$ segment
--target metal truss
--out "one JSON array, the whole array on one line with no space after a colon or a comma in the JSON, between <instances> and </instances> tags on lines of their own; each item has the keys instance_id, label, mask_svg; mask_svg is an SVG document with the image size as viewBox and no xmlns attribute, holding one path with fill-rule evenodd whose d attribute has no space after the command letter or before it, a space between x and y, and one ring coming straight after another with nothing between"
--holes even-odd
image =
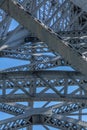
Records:
<instances>
[{"instance_id":1,"label":"metal truss","mask_svg":"<svg viewBox=\"0 0 87 130\"><path fill-rule=\"evenodd\" d=\"M22 70L26 70L23 68L26 68L28 70L36 70L50 68L59 66L64 65L66 64L60 55L51 51L47 46L47 45L42 42L38 42L34 41L36 42L31 43L33 42L26 43L21 46L22 47L17 47L14 49L11 48L5 49L0 52L0 56L3 57L5 57L17 59L30 61L30 63L30 64L14 68L11 69L11 67L9 71L14 69L15 70L19 69ZM35 61L34 63L31 63L32 61L32 57L34 57ZM29 40L35 39L34 38L36 37L30 37L28 38L33 38ZM8 72L8 69L7 70Z\"/></svg>"},{"instance_id":2,"label":"metal truss","mask_svg":"<svg viewBox=\"0 0 87 130\"><path fill-rule=\"evenodd\" d=\"M17 2L10 1L6 1L1 5L1 9L2 8L12 16L23 25L23 26L29 30L33 33L34 33L35 30L35 33L36 33L38 38L45 42L47 42L47 44L52 50L57 52L61 55L62 55L65 60L71 65L75 68L80 71L84 74L86 75L86 55L83 55L87 52L81 53L80 53L74 49L73 49L71 45L70 45L66 42L65 42L54 32L46 26L41 22L39 21L35 18L26 10L24 10L24 9L21 5L16 3ZM9 3L9 8L4 5L8 5ZM15 13L17 14L17 11L19 11L18 15L14 15L16 14ZM32 24L34 26L31 26L31 22ZM67 52L67 53L64 51L65 49ZM26 20L29 19L28 21ZM39 28L39 33L38 31ZM13 11L15 10L15 12ZM34 31L32 31L33 29ZM14 7L14 10L13 9Z\"/></svg>"},{"instance_id":3,"label":"metal truss","mask_svg":"<svg viewBox=\"0 0 87 130\"><path fill-rule=\"evenodd\" d=\"M56 109L61 111L62 109L61 110L61 105L66 108L66 112L68 108L68 113L69 111L69 109L74 109L72 110L77 109L78 111L79 106L81 110L83 108L87 106L84 104L74 104L74 103L72 104L73 108L70 107L72 106L68 106L71 104L64 105L66 104L61 104L53 106L51 108L49 107L40 109L38 108L30 109L30 108L25 111L24 114L21 115L21 114L17 116L10 119L4 120L4 123L2 120L0 123L0 127L2 130L6 129L7 130L8 128L13 129L22 128L29 125L36 124L40 124L49 125L53 126L57 128L61 128L65 130L66 128L71 129L69 128L76 129L81 129L86 130L86 126L87 124L84 122L74 119L72 119L68 117L61 116L61 115L57 113L55 114L54 110ZM74 122L78 122L77 124ZM11 107L10 104L9 106ZM43 114L44 112L44 116Z\"/></svg>"},{"instance_id":4,"label":"metal truss","mask_svg":"<svg viewBox=\"0 0 87 130\"><path fill-rule=\"evenodd\" d=\"M86 44L87 40L87 15L86 10L83 10L83 4L81 7L78 0L74 1L66 0L7 0L0 0L0 37L0 58L10 58L28 61L28 64L23 65L15 67L4 69L0 72L0 111L6 113L10 114L14 117L6 119L0 121L0 130L16 130L20 129L33 130L33 125L42 125L43 129L49 130L53 129L52 126L56 129L65 130L87 130L87 122L83 119L84 115L86 119L87 114L85 110L87 110L87 55L87 48ZM10 28L13 18L19 22L17 26L14 29L10 30ZM65 66L74 68L74 70L62 70ZM56 70L55 69L61 67L61 70ZM40 104L35 107L35 103ZM24 105L26 101L27 105Z\"/></svg>"},{"instance_id":5,"label":"metal truss","mask_svg":"<svg viewBox=\"0 0 87 130\"><path fill-rule=\"evenodd\" d=\"M0 99L1 102L9 102L28 101L47 101L45 100L52 101L73 101L71 102L76 101L86 102L87 98L86 93L87 95L87 91L86 87L87 81L81 74L74 72L52 71L34 71L34 72L29 71L25 72L27 71L21 72L15 72L15 75L14 72L2 73L0 74L1 76L0 84L1 84L0 88L2 91L2 93ZM33 84L35 83L37 86L37 90L42 89L40 92L35 92L31 94L30 89L32 85L32 90L35 86ZM74 90L68 93L68 89L72 88L72 86L75 86ZM9 90L11 90L7 93L5 92ZM17 92L18 90L21 90L21 92ZM82 94L77 94L80 93L81 93L82 91ZM12 97L10 96L13 95ZM16 91L17 93L16 95ZM38 96L39 94L39 98ZM3 97L4 95L4 99ZM73 96L73 100L72 98ZM45 77L47 78L44 78Z\"/></svg>"},{"instance_id":6,"label":"metal truss","mask_svg":"<svg viewBox=\"0 0 87 130\"><path fill-rule=\"evenodd\" d=\"M24 113L26 109L25 110L26 106L20 104L10 103L6 104L4 103L0 103L0 111L10 114L15 115L16 116Z\"/></svg>"}]
</instances>

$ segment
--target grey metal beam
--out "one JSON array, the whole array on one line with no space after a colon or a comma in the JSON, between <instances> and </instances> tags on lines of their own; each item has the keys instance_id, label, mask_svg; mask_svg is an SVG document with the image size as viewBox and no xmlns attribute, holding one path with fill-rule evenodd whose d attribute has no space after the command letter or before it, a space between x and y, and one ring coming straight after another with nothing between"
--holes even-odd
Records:
<instances>
[{"instance_id":1,"label":"grey metal beam","mask_svg":"<svg viewBox=\"0 0 87 130\"><path fill-rule=\"evenodd\" d=\"M71 0L74 4L82 9L82 10L87 12L87 1L86 0L82 1L84 0Z\"/></svg>"},{"instance_id":2,"label":"grey metal beam","mask_svg":"<svg viewBox=\"0 0 87 130\"><path fill-rule=\"evenodd\" d=\"M57 10L53 13L51 17L45 21L46 26L58 12L58 11L62 10L62 9L65 3L66 5L67 1L68 0L66 0L59 6L61 7L57 8ZM58 4L59 4L59 3L58 2Z\"/></svg>"},{"instance_id":3,"label":"grey metal beam","mask_svg":"<svg viewBox=\"0 0 87 130\"><path fill-rule=\"evenodd\" d=\"M34 81L34 76L36 80L35 83L37 86L37 88L39 88L43 86L43 90L40 93L40 94L45 92L49 89L55 89L55 90L53 91L57 92L55 91L59 92L55 88L56 87L58 88L63 87L63 89L67 87L67 88L71 86L71 89L74 84L74 86L78 86L78 90L77 89L77 87L75 87L73 91L73 96L76 92L75 91L76 90L78 91L77 92L82 90L85 92L85 97L87 92L86 86L87 82L87 79L78 72L72 71L68 72L70 71L54 71L50 70L52 71L21 71L17 72L19 71L13 72L6 72L0 73L0 89L12 89L10 90L18 89L22 89L24 92L24 88L25 90L26 91L25 87L26 88L30 88L31 86L35 86L33 85ZM69 92L65 93L68 94L68 93ZM60 93L62 92L61 90ZM64 94L63 92L62 94Z\"/></svg>"},{"instance_id":4,"label":"grey metal beam","mask_svg":"<svg viewBox=\"0 0 87 130\"><path fill-rule=\"evenodd\" d=\"M27 114L23 114L12 118L10 118L6 120L0 121L0 129L2 130L6 130L10 128L10 129L14 130L19 128L23 128L29 126L29 125L33 125L32 118L32 116L29 116L28 112Z\"/></svg>"},{"instance_id":5,"label":"grey metal beam","mask_svg":"<svg viewBox=\"0 0 87 130\"><path fill-rule=\"evenodd\" d=\"M0 48L0 51L2 51L2 50L10 47L10 48L18 46L25 43L24 42L25 37L29 36L29 32L21 26L20 25L18 26L10 33L9 33L4 37L7 37L3 40L2 41Z\"/></svg>"},{"instance_id":6,"label":"grey metal beam","mask_svg":"<svg viewBox=\"0 0 87 130\"><path fill-rule=\"evenodd\" d=\"M59 128L63 130L70 129L75 130L73 129L80 130L81 129L86 130L87 126L87 123L85 122L84 122L71 118L60 115L57 115L55 114L51 116L44 116L43 114L42 118L43 122L45 125L49 125L56 128Z\"/></svg>"},{"instance_id":7,"label":"grey metal beam","mask_svg":"<svg viewBox=\"0 0 87 130\"><path fill-rule=\"evenodd\" d=\"M6 44L1 47L1 49L5 48L3 46L7 47L7 48L9 49L5 49L1 51L0 52L0 56L2 57L6 57L19 59L26 60L31 60L32 55L33 56L37 59L39 59L41 57L45 59L45 57L51 59L50 57L55 58L54 54L50 51L52 50L48 49L48 48L45 44L41 42L37 42L37 41L36 37L33 36L33 37L29 35L28 37L24 29L19 30L22 32L20 33L18 32L17 34L17 31L15 35L15 32L11 32L14 33L14 38L13 43L12 41L10 46L7 42L7 46L6 45ZM16 39L15 37L19 38L18 37L18 35L22 37L23 38ZM25 39L31 39L29 40L28 41L28 43L25 43L26 41ZM49 55L48 57L48 53L50 53L54 55L51 56ZM18 47L18 43L19 41L20 47ZM34 41L34 43L31 43L31 41ZM16 48L12 49L13 45L14 47ZM36 38L36 43L35 45L35 40ZM32 51L35 51L33 54ZM21 36L24 35L23 37ZM14 42L16 42L17 40L17 43ZM26 38L25 36L26 34ZM24 43L22 43L23 41ZM8 48L9 46L10 48ZM25 34L22 34L23 33Z\"/></svg>"},{"instance_id":8,"label":"grey metal beam","mask_svg":"<svg viewBox=\"0 0 87 130\"><path fill-rule=\"evenodd\" d=\"M33 108L35 109L30 109L24 114L11 118L1 121L0 122L0 129L3 130L7 130L9 128L13 130L16 129L26 127L30 125L36 125L40 124L47 125L57 128L63 128L61 129L66 130L66 128L71 128L75 129L74 128L80 129L84 128L82 129L85 130L86 127L87 129L87 123L85 122L84 122L74 119L67 117L66 117L59 115L52 114L50 110L47 108L40 109L36 108L38 109Z\"/></svg>"},{"instance_id":9,"label":"grey metal beam","mask_svg":"<svg viewBox=\"0 0 87 130\"><path fill-rule=\"evenodd\" d=\"M7 103L9 104L5 103L7 104L4 103L0 103L0 111L10 114L17 116L18 115L25 113L26 109L26 106L21 105L14 103Z\"/></svg>"},{"instance_id":10,"label":"grey metal beam","mask_svg":"<svg viewBox=\"0 0 87 130\"><path fill-rule=\"evenodd\" d=\"M75 30L71 31L61 31L57 32L61 37L68 38L75 38L86 37L87 33L87 30L85 29L83 30L77 30L73 31Z\"/></svg>"},{"instance_id":11,"label":"grey metal beam","mask_svg":"<svg viewBox=\"0 0 87 130\"><path fill-rule=\"evenodd\" d=\"M75 71L61 71L49 70L51 71L47 70L39 71L41 70L37 71L24 71L14 72L16 73L12 72L0 72L0 80L9 79L9 78L12 79L17 78L15 79L20 78L24 79L22 78L24 77L33 78L33 76L38 76L36 77L41 76L48 78L49 79L50 78L54 79L59 78L63 78L67 77L65 78L72 76L70 77L78 78L82 79L81 78L85 79L83 78L87 79L84 77L85 76L80 73Z\"/></svg>"},{"instance_id":12,"label":"grey metal beam","mask_svg":"<svg viewBox=\"0 0 87 130\"><path fill-rule=\"evenodd\" d=\"M36 60L37 62L39 58L40 60L41 58L45 60L46 59L50 59L48 60L52 59L51 60L56 58L56 56L52 56L44 54L42 53L44 52L38 53L33 54L28 52L29 51L25 52L21 52L13 51L15 52L9 51L3 50L5 51L0 52L0 56L3 57L5 57L17 59L26 60L30 61L32 58L30 57L34 56L36 58L34 59L38 59ZM22 44L21 42L20 44ZM46 51L46 53L47 53L47 52Z\"/></svg>"},{"instance_id":13,"label":"grey metal beam","mask_svg":"<svg viewBox=\"0 0 87 130\"><path fill-rule=\"evenodd\" d=\"M50 48L55 51L60 53L66 61L68 61L70 65L71 65L79 71L86 75L87 75L87 63L85 58L70 46L69 47L68 43L63 42L59 36L50 29L48 28L42 23L32 16L31 15L30 13L25 10L24 9L24 8L20 6L20 5L15 2L14 2L11 0L7 1L3 1L3 3L0 7L6 11L9 15L13 17L26 28L32 32L34 33L35 32L38 38L39 38L43 41L47 43ZM14 7L14 11L13 9ZM38 30L39 28L39 32Z\"/></svg>"},{"instance_id":14,"label":"grey metal beam","mask_svg":"<svg viewBox=\"0 0 87 130\"><path fill-rule=\"evenodd\" d=\"M46 130L50 130L47 126L43 125L43 126Z\"/></svg>"},{"instance_id":15,"label":"grey metal beam","mask_svg":"<svg viewBox=\"0 0 87 130\"><path fill-rule=\"evenodd\" d=\"M11 17L7 16L0 22L0 27L1 29L2 25L6 24L7 20L8 22L10 18Z\"/></svg>"},{"instance_id":16,"label":"grey metal beam","mask_svg":"<svg viewBox=\"0 0 87 130\"><path fill-rule=\"evenodd\" d=\"M36 11L36 10L40 9L41 5L42 7L44 3L48 1L47 0L43 0L43 1L39 3L39 5L34 8L36 9L34 9L30 12L34 14Z\"/></svg>"},{"instance_id":17,"label":"grey metal beam","mask_svg":"<svg viewBox=\"0 0 87 130\"><path fill-rule=\"evenodd\" d=\"M80 96L77 95L75 96L76 95L72 96L73 95L63 96L61 97L54 93L55 94L50 93L46 93L41 95L39 94L35 94L34 96L30 95L32 96L28 95L28 96L24 94L20 94L10 95L6 95L4 96L0 95L0 101L1 103L6 102L6 103L9 102L24 102L25 100L25 102L40 101L60 101L75 102L84 102L82 103L86 102L87 104L87 97L85 96L78 95Z\"/></svg>"},{"instance_id":18,"label":"grey metal beam","mask_svg":"<svg viewBox=\"0 0 87 130\"><path fill-rule=\"evenodd\" d=\"M86 87L87 81L79 72L72 71L68 72L64 71L23 71L25 72L21 71L20 72L16 71L18 72L7 72L0 73L0 78L1 76L0 83L0 88L2 91L3 92L10 89L11 91L8 93L3 93L1 94L1 98L5 97L4 96L9 99L9 97L13 96L12 99L14 101L16 97L17 101L21 98L21 93L19 93L17 91L20 90L25 94L24 99L24 101L34 101L34 97L36 102L36 99L38 102L42 98L43 102L44 100L46 101L46 97L48 94L47 101L51 101L50 96L49 98L50 94L54 99L55 101L59 100L66 101L72 101L71 97L73 97L73 101L75 101L77 100L82 102L82 98L83 100L87 98L87 91ZM27 88L30 89L32 85L33 88L36 83L37 87L38 88L42 88L42 89L38 94L38 91L36 94L34 91L33 96L30 91L27 90ZM65 90L65 88L69 89L71 87L72 89L72 85L77 86L79 87L74 87L74 90L70 92L69 92ZM49 91L50 89L55 93L49 92L51 93L47 93L48 89ZM82 92L82 94L78 94L78 96L76 95L78 92ZM16 95L15 92L16 92L19 94L17 95ZM38 95L39 94L39 96L37 100L37 95ZM1 99L1 103L2 102L4 99ZM20 98L18 100L17 97L17 96ZM46 96L45 97L44 95L46 94ZM43 98L43 95L44 96L45 98ZM82 97L81 99L80 95ZM23 97L22 100L23 102ZM6 103L6 98L5 101ZM35 80L36 78L36 82ZM66 91L66 93L64 92ZM29 100L28 98L29 96ZM69 100L68 99L69 96ZM53 99L52 100L53 102Z\"/></svg>"},{"instance_id":19,"label":"grey metal beam","mask_svg":"<svg viewBox=\"0 0 87 130\"><path fill-rule=\"evenodd\" d=\"M44 109L40 108L42 109L37 108L35 109L36 108L33 108L29 109L26 111L27 112L21 115L19 115L15 117L11 118L1 121L0 122L0 128L1 130L5 130L9 128L13 130L19 128L27 127L27 126L35 124L41 124L41 122L40 117L42 113L46 114L44 113L48 114L46 115L50 114L48 110L47 112L48 108L42 108Z\"/></svg>"},{"instance_id":20,"label":"grey metal beam","mask_svg":"<svg viewBox=\"0 0 87 130\"><path fill-rule=\"evenodd\" d=\"M73 112L81 110L87 108L87 104L85 103L80 103L82 102L77 103L67 102L69 103L65 102L62 102L64 103L60 103L56 105L52 105L54 106L48 107L50 108L54 111L51 111L56 114L60 114L67 115L72 113L73 115ZM81 114L83 113L80 113L77 115ZM74 114L75 114L75 113L74 112Z\"/></svg>"}]
</instances>

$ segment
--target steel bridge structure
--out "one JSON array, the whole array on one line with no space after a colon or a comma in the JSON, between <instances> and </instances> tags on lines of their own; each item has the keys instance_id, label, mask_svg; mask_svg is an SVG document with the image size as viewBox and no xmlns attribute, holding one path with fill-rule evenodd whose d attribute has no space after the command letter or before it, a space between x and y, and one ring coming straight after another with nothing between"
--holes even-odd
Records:
<instances>
[{"instance_id":1,"label":"steel bridge structure","mask_svg":"<svg viewBox=\"0 0 87 130\"><path fill-rule=\"evenodd\" d=\"M0 120L0 130L36 130L35 126L39 126L40 129L47 130L87 130L87 44L87 0L0 0L0 60L3 58L9 59L16 59L18 63L27 61L27 64L11 67L4 69L0 69L0 111L9 114L13 116L5 119ZM17 25L10 29L13 20L17 21Z\"/></svg>"}]
</instances>

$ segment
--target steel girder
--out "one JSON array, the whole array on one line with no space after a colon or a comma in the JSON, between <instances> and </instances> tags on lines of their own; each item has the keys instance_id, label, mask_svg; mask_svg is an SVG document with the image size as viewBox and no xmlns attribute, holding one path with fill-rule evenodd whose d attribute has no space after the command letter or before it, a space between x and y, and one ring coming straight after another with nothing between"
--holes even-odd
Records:
<instances>
[{"instance_id":1,"label":"steel girder","mask_svg":"<svg viewBox=\"0 0 87 130\"><path fill-rule=\"evenodd\" d=\"M41 124L48 125L58 128L63 128L61 129L66 130L66 128L71 129L69 128L76 129L81 129L86 130L87 124L84 122L74 119L72 119L68 117L66 117L59 115L56 114L56 115L52 113L52 111L48 108L43 108L41 109L37 108L35 109L30 109L23 114L16 117L11 118L0 122L0 128L3 130L5 130L10 129L8 128L15 130L13 129L21 128L34 124ZM76 123L77 121L77 125Z\"/></svg>"},{"instance_id":2,"label":"steel girder","mask_svg":"<svg viewBox=\"0 0 87 130\"><path fill-rule=\"evenodd\" d=\"M45 100L52 101L50 100L59 101L75 101L86 102L87 98L86 93L87 95L86 83L87 85L87 81L86 77L84 80L84 74L83 77L80 73L72 71L71 72L55 71L22 71L18 72L20 71L16 72L6 72L0 73L0 88L2 91L1 95L0 93L1 98L1 102L5 101L3 102L22 101L20 102L29 100L30 102L35 100L36 101L47 101ZM36 89L35 84L37 85L37 90L41 89L43 89L39 91L41 92L35 92L31 94L30 89L30 88L34 89L35 87ZM70 93L69 91L70 87L72 89L73 87L71 86L74 86L74 91L73 89ZM16 91L20 90L23 92L18 92ZM7 93L5 92L9 90L11 90ZM9 97L12 95L13 95L13 97ZM82 94L78 93L81 92L82 92ZM38 96L39 94L39 98ZM69 96L69 100L68 98ZM73 96L73 100L72 98Z\"/></svg>"},{"instance_id":3,"label":"steel girder","mask_svg":"<svg viewBox=\"0 0 87 130\"><path fill-rule=\"evenodd\" d=\"M8 103L4 104L6 103L0 103L0 111L10 114L17 116L18 115L22 114L26 111L27 107L21 104L11 103L6 104Z\"/></svg>"},{"instance_id":4,"label":"steel girder","mask_svg":"<svg viewBox=\"0 0 87 130\"><path fill-rule=\"evenodd\" d=\"M58 128L66 130L67 129L86 129L86 123L74 119L68 118L64 116L56 115L59 114L71 115L75 115L73 112L80 111L76 113L76 115L77 115L82 116L82 109L86 108L86 78L82 75L80 73L76 74L77 73L76 71L74 76L72 71L70 76L70 73L67 78L66 74L68 72L59 72L55 74L51 73L51 74L47 74L47 71L44 75L43 71L42 74L38 72L37 74L31 74L31 76L28 74L29 77L26 76L26 80L27 81L23 81L24 77L19 77L23 74L27 75L27 73L25 72L19 73L18 75L18 72L13 74L9 73L10 74L5 73L1 74L1 84L0 88L2 91L1 102L6 101L6 102L21 101L29 101L31 102L36 100L40 101L42 100L55 101L73 101L68 104L65 102L66 103L58 104L58 106L54 106L50 107L52 114L51 116L48 111L45 116L45 114L39 115L42 113L38 113L38 112L42 110L42 108L37 111L34 108L32 115L25 120L26 116L26 114L21 116L22 117L17 116L17 118L14 117L13 119L5 120L1 122L1 128L2 130L10 128L11 129L15 129L22 128L28 126L32 124L43 124L45 129L50 129L45 125L49 125L54 127L58 129ZM39 17L44 23L51 27L49 23L48 22L46 23L46 20L50 22L57 17L53 24L55 31L58 27L57 23L60 25L57 20L59 20L59 22L61 22L61 18L60 18L56 16L57 12L57 11L61 11L68 2L67 0L62 4L60 5L58 10L56 10L52 9L47 2L49 1L39 1L37 0L38 6L36 6L37 12L39 11L40 12L43 5L48 13L44 12L42 11L44 15L45 21L44 21L42 13L40 13ZM22 54L26 56L22 58L22 55L18 56L17 57L17 53L20 54L25 50L26 49L21 47L19 48L25 49L23 50L20 49L18 50L15 49L15 53L10 47L10 49L4 50L1 52L1 56L5 56L10 57L13 55L13 58L27 59L25 58L27 56L26 51ZM38 63L33 63L29 65L11 69L6 71L11 71L15 70L16 71L21 70L25 71L26 70L34 70L34 64L35 66L39 63L37 62ZM33 85L34 87L31 91L32 92L37 92L32 90L35 88L35 83L37 85L37 89L43 85L45 88L41 91L41 95L32 93L32 94L24 88L30 88L30 90ZM82 16L84 14L81 10L79 14L77 12L79 11L76 11L74 15L74 20L67 25L69 26L66 26L66 30L68 30L72 24L76 21L78 22L78 18ZM28 0L24 1L23 1L22 5L27 9L32 12L33 15L36 16L35 12L33 13L34 10L31 8L32 2L29 8L29 3L27 4ZM69 97L68 91L67 90L67 86L69 86L70 84L70 86L75 85L80 86L74 90L76 91L74 91L70 93L72 97ZM1 110L10 113L9 107L11 107L11 105L4 104L6 107L6 109ZM70 42L70 46L72 49L72 41L74 44L74 39L73 41L71 36L71 39L65 39L63 40L68 40ZM59 73L58 81L51 77L49 77L49 75L53 74L53 75L57 80L56 75L57 77ZM32 54L33 51L33 54L37 53L37 50L32 50L32 52L28 53L32 55L33 58L35 58ZM15 94L15 92L19 89L24 93L19 95L19 93ZM60 91L55 89L56 86L60 87L64 86ZM50 88L54 93L47 93L47 92ZM62 14L62 19L67 16L67 13L66 14ZM11 90L10 94L5 92L10 88ZM45 70L46 69L48 65L46 67L46 62L44 62ZM13 108L21 109L21 107L16 107L16 106ZM55 5L57 9L59 3ZM60 65L64 64L64 60L63 62L59 62L61 63ZM85 23L84 25L81 29L85 27L86 25ZM11 114L13 113L15 115L14 109ZM64 11L68 12L68 8ZM52 12L52 15L49 15L50 13L48 12ZM64 96L68 94L68 98ZM78 41L75 37L76 42L78 43ZM51 17L47 19L48 15ZM64 29L63 25L60 27ZM50 60L49 60L48 64L52 61ZM43 67L38 67L38 68L42 69ZM33 116L34 113L38 115ZM27 82L28 86L24 83ZM13 37L12 41L13 41L15 37ZM52 60L54 64L54 62L56 60ZM3 88L3 84L5 87L7 88ZM44 80L44 77L48 77L46 78ZM67 20L66 24L69 21ZM60 59L60 56L57 58ZM75 96L73 98L72 94L73 95ZM31 128L32 127L28 128L30 130ZM42 51L40 48L40 52ZM81 51L79 54L81 55ZM32 58L31 58L31 62L32 62ZM33 77L33 81L31 80ZM45 52L44 49L43 52ZM50 67L52 67L51 64ZM53 94L56 93L56 95ZM10 96L13 95L13 97ZM73 9L73 4L72 7ZM50 7L49 9L47 8ZM54 13L54 18L53 16ZM63 22L62 25L64 24ZM22 32L21 30L20 33ZM63 37L65 36L60 36ZM65 74L65 79L64 77ZM63 95L60 94L65 94ZM53 107L54 109L51 108ZM23 116L23 121L22 119ZM13 80L14 77L14 81Z\"/></svg>"},{"instance_id":5,"label":"steel girder","mask_svg":"<svg viewBox=\"0 0 87 130\"><path fill-rule=\"evenodd\" d=\"M20 5L12 1L4 1L2 6L1 4L1 8L2 8L18 21L26 28L32 32L34 33L34 30L38 38L39 38L43 41L48 43L46 44L53 50L61 54L66 61L75 68L81 72L86 75L87 71L86 70L86 63L87 65L86 61L85 56L84 56L80 54L67 43L62 41L60 37L50 29L31 15L27 10L23 10L25 9ZM7 5L9 5L9 9L8 7ZM19 11L19 13L16 12ZM14 7L14 11L13 9ZM39 28L39 32L38 30ZM67 51L64 51L65 50Z\"/></svg>"}]
</instances>

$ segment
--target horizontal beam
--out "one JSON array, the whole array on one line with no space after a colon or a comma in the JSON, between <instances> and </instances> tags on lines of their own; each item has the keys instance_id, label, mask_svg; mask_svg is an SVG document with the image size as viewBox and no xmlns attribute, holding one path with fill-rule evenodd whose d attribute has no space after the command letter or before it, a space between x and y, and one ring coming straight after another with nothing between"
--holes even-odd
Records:
<instances>
[{"instance_id":1,"label":"horizontal beam","mask_svg":"<svg viewBox=\"0 0 87 130\"><path fill-rule=\"evenodd\" d=\"M0 52L0 56L2 57L6 57L11 58L18 59L31 61L32 60L32 56L38 59L41 58L45 60L47 57L49 60L54 59L56 58L54 56L50 56L49 54L49 56L45 54L44 56L43 52L40 53L36 52L38 53L34 53L24 52L26 53L16 52L17 51L13 52L7 51L7 53L4 49L4 51ZM45 52L44 51L44 53L45 53ZM47 53L47 52L46 51L46 53Z\"/></svg>"},{"instance_id":2,"label":"horizontal beam","mask_svg":"<svg viewBox=\"0 0 87 130\"><path fill-rule=\"evenodd\" d=\"M17 116L1 121L0 122L0 128L1 130L10 129L14 130L20 128L26 127L32 125L38 125L40 124L47 125L51 126L55 128L63 128L61 129L66 130L66 128L72 128L70 127L79 129L83 128L83 130L85 130L86 127L87 129L87 123L85 122L84 122L71 118L59 115L55 114L57 115L50 113L50 112L47 107L47 109L45 108L41 109L36 108L32 109L28 109L30 110L25 112L27 113Z\"/></svg>"},{"instance_id":3,"label":"horizontal beam","mask_svg":"<svg viewBox=\"0 0 87 130\"><path fill-rule=\"evenodd\" d=\"M12 90L17 89L14 91L16 91L22 87L23 90L26 90L26 88L31 88L31 86L39 88L43 86L43 89L41 93L43 93L50 89L52 89L54 91L58 92L60 88L60 90L59 94L60 93L63 95L65 95L65 90L64 90L67 86L67 89L71 87L71 90L73 85L75 86L73 91L69 93L71 93L71 95L75 95L76 93L77 92L82 91L84 92L84 96L86 96L87 90L86 91L87 80L85 77L78 72L72 71L57 71L53 70L55 71L49 70L51 71L46 70L48 71L21 71L17 72L19 71L13 72L1 72L0 75L0 90L3 90L1 91L8 89ZM68 90L66 95L69 95ZM27 90L28 94L30 93ZM63 89L64 91L62 94ZM36 82L35 80L36 78ZM36 83L36 87L35 85Z\"/></svg>"},{"instance_id":4,"label":"horizontal beam","mask_svg":"<svg viewBox=\"0 0 87 130\"><path fill-rule=\"evenodd\" d=\"M5 1L7 0L3 0L3 3L1 4L0 5L1 8L5 11L11 16L15 19L26 28L33 33L36 33L37 37L42 40L42 41L47 43L50 48L54 51L58 52L67 62L79 71L86 75L87 75L87 62L85 58L74 49L70 46L69 47L68 43L62 41L60 37L50 29L42 23L32 16L31 15L30 13L25 10L24 9L22 6L15 2L14 2L11 0Z\"/></svg>"},{"instance_id":5,"label":"horizontal beam","mask_svg":"<svg viewBox=\"0 0 87 130\"><path fill-rule=\"evenodd\" d=\"M87 103L87 97L85 96L78 95L80 96L77 95L75 96L76 95L72 96L73 95L69 96L71 95L65 96L61 96L61 97L58 95L54 93L55 94L50 93L46 93L44 94L37 94L33 96L32 95L18 94L12 95L14 96L8 95L0 96L0 101L1 103L6 102L6 103L9 102L21 102L25 101L29 102L36 101L60 101L75 102L82 102L85 103L83 102Z\"/></svg>"},{"instance_id":6,"label":"horizontal beam","mask_svg":"<svg viewBox=\"0 0 87 130\"><path fill-rule=\"evenodd\" d=\"M52 72L52 70L48 71L50 70L44 71L45 70L41 71L21 71L17 72L19 71L15 72L1 72L0 75L0 80L8 79L8 78L12 79L16 78L20 78L27 77L25 78L29 77L27 78L33 78L35 75L38 79L38 76L42 76L43 77L55 79L60 78L65 78L66 76L66 78L70 77L79 78L84 78L84 75L82 75L78 72L74 71L57 71L53 70Z\"/></svg>"}]
</instances>

